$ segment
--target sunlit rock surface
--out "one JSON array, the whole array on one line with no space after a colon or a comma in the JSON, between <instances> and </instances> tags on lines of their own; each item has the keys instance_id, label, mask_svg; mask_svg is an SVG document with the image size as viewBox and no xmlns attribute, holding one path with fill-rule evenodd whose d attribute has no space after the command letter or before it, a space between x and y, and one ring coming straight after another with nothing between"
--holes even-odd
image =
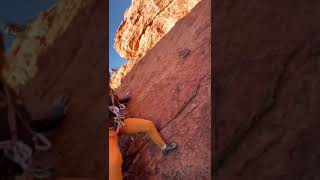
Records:
<instances>
[{"instance_id":1,"label":"sunlit rock surface","mask_svg":"<svg viewBox=\"0 0 320 180\"><path fill-rule=\"evenodd\" d=\"M46 53L47 48L53 44L55 40L63 34L69 26L71 22L77 21L77 17L92 5L94 1L80 0L63 0L44 11L26 24L26 30L22 33L18 34L12 46L7 54L7 68L2 72L5 80L13 87L18 90L21 85L24 85L34 77L38 71L37 63L41 60L40 55Z\"/></svg>"},{"instance_id":2,"label":"sunlit rock surface","mask_svg":"<svg viewBox=\"0 0 320 180\"><path fill-rule=\"evenodd\" d=\"M124 18L115 35L114 47L121 57L127 60L132 61L123 67L120 68L120 71L115 74L112 80L112 87L115 88L121 84L121 80L141 58L145 56L149 50L153 48L156 43L173 28L177 21L189 13L195 5L201 1L199 0L157 0L153 1L141 0L133 0L131 5L125 13ZM181 34L175 34L178 36Z\"/></svg>"}]
</instances>

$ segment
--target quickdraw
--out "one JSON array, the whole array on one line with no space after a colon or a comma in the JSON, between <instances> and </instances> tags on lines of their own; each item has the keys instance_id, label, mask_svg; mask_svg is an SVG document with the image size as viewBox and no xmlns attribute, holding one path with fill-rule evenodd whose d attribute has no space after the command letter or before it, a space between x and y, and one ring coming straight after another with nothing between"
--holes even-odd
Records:
<instances>
[{"instance_id":1,"label":"quickdraw","mask_svg":"<svg viewBox=\"0 0 320 180\"><path fill-rule=\"evenodd\" d=\"M125 118L124 114L123 116L120 110L124 110L125 108L126 107L122 104L121 104L119 105L120 109L114 105L113 106L109 106L109 110L117 116L115 118L114 116L114 121L117 125L117 133L118 133L120 128L124 127L124 123L123 121Z\"/></svg>"},{"instance_id":2,"label":"quickdraw","mask_svg":"<svg viewBox=\"0 0 320 180\"><path fill-rule=\"evenodd\" d=\"M109 110L117 116L114 119L114 121L117 125L117 129L116 131L118 135L118 133L120 129L120 128L124 127L124 122L122 121L126 118L125 117L121 112L122 111L126 108L123 104L119 104L119 109L115 104L115 99L114 95L113 90L109 90L111 91L109 92L111 96L112 104L112 106L109 106Z\"/></svg>"},{"instance_id":3,"label":"quickdraw","mask_svg":"<svg viewBox=\"0 0 320 180\"><path fill-rule=\"evenodd\" d=\"M114 95L112 90L110 90L110 93L112 102L112 106L109 106L109 110L117 116L115 117L114 118L114 123L118 124L117 125L117 127L116 131L118 135L119 130L124 127L124 123L123 121L126 117L127 116L122 113L126 108L125 105L118 102L119 104L119 109L116 105L115 107L115 102ZM134 138L133 135L132 137L131 135L130 138L133 142Z\"/></svg>"},{"instance_id":4,"label":"quickdraw","mask_svg":"<svg viewBox=\"0 0 320 180\"><path fill-rule=\"evenodd\" d=\"M114 106L109 106L109 110L117 116L115 118L114 116L114 121L117 125L117 130L116 132L118 133L120 128L123 128L124 127L124 123L123 120L127 117L121 113L122 112L120 111L125 109L125 106L122 104L119 105L120 109L118 107ZM132 136L130 136L130 138L133 142L134 141L134 137Z\"/></svg>"}]
</instances>

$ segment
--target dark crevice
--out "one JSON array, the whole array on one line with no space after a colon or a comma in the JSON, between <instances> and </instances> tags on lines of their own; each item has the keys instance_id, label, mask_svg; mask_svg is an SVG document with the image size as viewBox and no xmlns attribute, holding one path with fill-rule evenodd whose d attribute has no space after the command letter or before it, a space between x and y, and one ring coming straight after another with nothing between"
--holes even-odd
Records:
<instances>
[{"instance_id":1,"label":"dark crevice","mask_svg":"<svg viewBox=\"0 0 320 180\"><path fill-rule=\"evenodd\" d=\"M123 167L123 171L125 171L125 172L129 170L134 161L137 157L138 154L141 153L142 149L146 146L145 145L149 143L149 141L147 141L143 144L142 144L140 148L135 152L129 155L127 155L125 156L126 162L129 162L123 165L126 165Z\"/></svg>"}]
</instances>

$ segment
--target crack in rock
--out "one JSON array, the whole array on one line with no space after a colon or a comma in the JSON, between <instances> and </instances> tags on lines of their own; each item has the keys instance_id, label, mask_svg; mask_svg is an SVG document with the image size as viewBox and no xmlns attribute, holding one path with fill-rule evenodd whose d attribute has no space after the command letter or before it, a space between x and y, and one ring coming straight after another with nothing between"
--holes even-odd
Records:
<instances>
[{"instance_id":1,"label":"crack in rock","mask_svg":"<svg viewBox=\"0 0 320 180\"><path fill-rule=\"evenodd\" d=\"M235 137L227 147L223 150L219 156L220 157L215 157L215 160L213 166L213 170L217 175L219 170L219 169L223 167L223 166L229 159L240 147L248 135L256 126L267 114L273 110L276 104L276 99L278 98L278 94L281 90L283 86L285 79L286 81L285 76L287 73L288 66L294 61L294 57L303 49L306 42L305 40L294 49L288 55L284 63L281 71L279 74L277 79L276 79L274 88L272 92L272 96L271 97L267 99L266 104L257 112L255 112L253 116L249 119L248 123L243 123L235 132L236 136Z\"/></svg>"},{"instance_id":2,"label":"crack in rock","mask_svg":"<svg viewBox=\"0 0 320 180\"><path fill-rule=\"evenodd\" d=\"M171 120L161 128L160 129L159 131L161 131L174 121L188 106L192 101L198 94L198 90L200 89L200 86L203 80L206 76L204 76L200 79L194 94L190 97L188 101L185 103L184 104L177 112Z\"/></svg>"},{"instance_id":3,"label":"crack in rock","mask_svg":"<svg viewBox=\"0 0 320 180\"><path fill-rule=\"evenodd\" d=\"M188 101L181 107L172 119L165 125L161 128L160 128L159 132L160 132L175 120L186 108L198 94L198 92L201 86L202 81L206 78L206 74L205 76L201 77L198 84L194 94L190 97ZM126 169L129 170L131 167L133 163L137 157L137 155L141 153L144 148L150 141L149 139L148 141L143 144L136 152L131 154L130 156L126 156L126 158L129 157L129 158L131 157L133 158L131 162L128 164ZM187 113L190 113L195 109L199 106L197 106Z\"/></svg>"}]
</instances>

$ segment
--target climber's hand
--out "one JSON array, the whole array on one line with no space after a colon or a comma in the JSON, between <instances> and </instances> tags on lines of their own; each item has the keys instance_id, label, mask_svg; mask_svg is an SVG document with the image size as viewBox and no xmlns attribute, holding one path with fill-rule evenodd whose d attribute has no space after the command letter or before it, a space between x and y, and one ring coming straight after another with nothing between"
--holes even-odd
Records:
<instances>
[{"instance_id":1,"label":"climber's hand","mask_svg":"<svg viewBox=\"0 0 320 180\"><path fill-rule=\"evenodd\" d=\"M59 116L63 115L62 116L66 114L69 108L69 96L65 95L61 95L55 99L52 106L52 113L55 115Z\"/></svg>"},{"instance_id":2,"label":"climber's hand","mask_svg":"<svg viewBox=\"0 0 320 180\"><path fill-rule=\"evenodd\" d=\"M127 97L131 98L132 96L130 95L132 95L131 91L128 91L126 94Z\"/></svg>"}]
</instances>

